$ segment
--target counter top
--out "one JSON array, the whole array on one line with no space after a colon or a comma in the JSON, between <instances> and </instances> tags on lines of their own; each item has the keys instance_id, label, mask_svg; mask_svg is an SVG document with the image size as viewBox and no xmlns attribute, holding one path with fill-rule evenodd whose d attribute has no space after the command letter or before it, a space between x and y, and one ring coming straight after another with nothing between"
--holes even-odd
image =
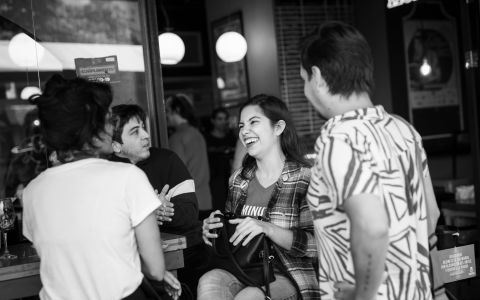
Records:
<instances>
[{"instance_id":1,"label":"counter top","mask_svg":"<svg viewBox=\"0 0 480 300\"><path fill-rule=\"evenodd\" d=\"M0 281L1 281L25 277L39 274L40 260L32 244L28 243L23 243L9 246L10 253L18 256L17 259L11 260L0 260ZM182 236L166 233L162 233L161 236L165 252L167 269L178 269L179 267L183 267L183 257L182 255L181 266L178 264L178 260L167 259L169 253L186 248L186 238Z\"/></svg>"}]
</instances>

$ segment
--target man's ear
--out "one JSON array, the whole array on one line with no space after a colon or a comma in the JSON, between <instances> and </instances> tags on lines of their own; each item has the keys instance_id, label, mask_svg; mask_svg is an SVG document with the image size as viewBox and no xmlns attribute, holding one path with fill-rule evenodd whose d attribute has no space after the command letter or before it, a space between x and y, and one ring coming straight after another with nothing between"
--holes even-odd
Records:
<instances>
[{"instance_id":1,"label":"man's ear","mask_svg":"<svg viewBox=\"0 0 480 300\"><path fill-rule=\"evenodd\" d=\"M315 86L318 87L325 87L326 85L326 83L319 68L316 66L312 66L312 80L314 80Z\"/></svg>"},{"instance_id":2,"label":"man's ear","mask_svg":"<svg viewBox=\"0 0 480 300\"><path fill-rule=\"evenodd\" d=\"M116 141L112 141L112 146L114 153L120 153L122 148L121 144L120 143Z\"/></svg>"},{"instance_id":3,"label":"man's ear","mask_svg":"<svg viewBox=\"0 0 480 300\"><path fill-rule=\"evenodd\" d=\"M280 136L283 132L286 126L286 124L284 120L280 120L275 124L274 129L274 131L277 136Z\"/></svg>"}]
</instances>

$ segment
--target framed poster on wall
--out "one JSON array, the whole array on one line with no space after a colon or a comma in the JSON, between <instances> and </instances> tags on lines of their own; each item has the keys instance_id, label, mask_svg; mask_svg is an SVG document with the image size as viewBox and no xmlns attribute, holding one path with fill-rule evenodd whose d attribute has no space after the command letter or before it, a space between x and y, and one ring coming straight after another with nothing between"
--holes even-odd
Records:
<instances>
[{"instance_id":1,"label":"framed poster on wall","mask_svg":"<svg viewBox=\"0 0 480 300\"><path fill-rule=\"evenodd\" d=\"M214 61L215 69L214 67L215 75L214 88L217 101L224 107L230 107L238 105L248 99L249 95L248 77L247 68L246 57L239 61L235 62L225 62L219 58L214 49L215 57ZM217 40L223 33L231 31L237 32L243 35L243 29L242 16L241 12L237 12L228 16L212 22L212 35L214 43L215 44Z\"/></svg>"},{"instance_id":2,"label":"framed poster on wall","mask_svg":"<svg viewBox=\"0 0 480 300\"><path fill-rule=\"evenodd\" d=\"M422 136L443 136L460 132L464 129L463 121L462 102L457 35L455 20L441 10L444 14L433 19L415 16L414 12L403 19L404 46L407 80L409 112L410 120Z\"/></svg>"}]
</instances>

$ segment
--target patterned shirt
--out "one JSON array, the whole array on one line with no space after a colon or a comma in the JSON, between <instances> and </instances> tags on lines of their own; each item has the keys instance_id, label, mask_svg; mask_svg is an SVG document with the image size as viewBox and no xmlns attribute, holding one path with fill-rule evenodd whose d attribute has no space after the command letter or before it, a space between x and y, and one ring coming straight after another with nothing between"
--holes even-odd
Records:
<instances>
[{"instance_id":1,"label":"patterned shirt","mask_svg":"<svg viewBox=\"0 0 480 300\"><path fill-rule=\"evenodd\" d=\"M310 179L310 170L296 163L287 161L278 180L275 185L265 213L265 219L270 222L282 228L288 229L293 232L293 240L291 249L287 250L276 246L277 255L280 260L294 279L300 290L302 299L320 299L319 291L314 268L314 262L317 256L317 252L313 230L312 216L309 210L306 200L306 195ZM237 170L230 178L229 183L229 193L225 208L227 212L233 212L240 215L243 207L246 202L248 187L255 174L255 168L248 170L246 178L241 175L241 169Z\"/></svg>"},{"instance_id":2,"label":"patterned shirt","mask_svg":"<svg viewBox=\"0 0 480 300\"><path fill-rule=\"evenodd\" d=\"M429 252L426 209L422 191L423 187L416 167L417 155L421 155L421 160L424 166L423 176L427 176L426 156L421 143L421 138L411 125L401 118L386 113L381 105L369 108L359 109L332 118L325 123L315 145L317 156L307 197L314 219L319 257L319 277L322 300L333 299L334 288L333 283L341 281L355 284L350 238L350 222L344 210L344 200L359 194L372 194L381 197L389 218L389 242L385 270L388 275L377 292L377 299L393 299L416 300L431 299L429 272Z\"/></svg>"}]
</instances>

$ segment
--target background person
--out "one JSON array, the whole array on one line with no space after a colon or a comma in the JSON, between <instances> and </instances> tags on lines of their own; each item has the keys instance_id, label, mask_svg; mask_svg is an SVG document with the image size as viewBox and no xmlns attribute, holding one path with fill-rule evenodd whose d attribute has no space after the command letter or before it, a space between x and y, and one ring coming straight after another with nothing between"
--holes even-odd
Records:
<instances>
[{"instance_id":1,"label":"background person","mask_svg":"<svg viewBox=\"0 0 480 300\"><path fill-rule=\"evenodd\" d=\"M275 245L277 259L286 268L294 283L276 268L276 280L270 284L272 299L320 299L319 291L313 264L316 259L316 250L312 219L305 196L310 178L310 169L302 157L298 147L298 140L294 126L286 106L281 100L273 96L257 95L248 101L240 108L239 137L247 149L248 154L243 161L242 167L231 176L229 183L229 195L224 211L247 217L229 221L233 224L238 224L235 232L230 241L236 246L245 238L243 245L260 233L265 233ZM198 288L198 300L235 299L264 299L264 295L258 288L245 286L232 274L222 269L214 269L201 277ZM219 237L210 230L223 226L218 217L213 217L220 211L215 211L204 221L203 234L205 243L211 245L209 239ZM297 286L301 294L297 294ZM261 216L262 220L256 219Z\"/></svg>"},{"instance_id":2,"label":"background person","mask_svg":"<svg viewBox=\"0 0 480 300\"><path fill-rule=\"evenodd\" d=\"M114 126L112 142L114 153L110 159L116 161L132 163L144 171L153 187L160 192L167 184L168 192L167 196L168 200L157 211L157 219L161 231L185 236L187 241L187 248L183 250L184 268L178 270L178 277L180 281L186 283L196 298L198 278L206 271L209 256L207 246L202 242L201 229L201 223L198 219L198 206L195 194L195 186L193 180L184 164L174 152L166 149L151 147L150 136L145 127L146 115L142 108L137 105L117 105L112 108L112 118Z\"/></svg>"},{"instance_id":3,"label":"background person","mask_svg":"<svg viewBox=\"0 0 480 300\"><path fill-rule=\"evenodd\" d=\"M431 299L429 268L428 218L425 200L423 196L424 182L430 182L426 155L421 145L421 137L410 124L401 118L386 112L381 105L374 106L371 100L373 88L373 61L368 43L355 27L339 22L327 22L304 38L301 48L301 63L300 74L304 81L304 93L319 113L328 121L323 125L315 147L317 156L308 193L308 202L313 213L319 257L319 274L322 299ZM422 168L417 167L417 160L421 160Z\"/></svg>"},{"instance_id":4,"label":"background person","mask_svg":"<svg viewBox=\"0 0 480 300\"><path fill-rule=\"evenodd\" d=\"M210 173L210 188L212 196L212 200L213 210L220 210L224 208L227 197L228 189L228 180L231 174L231 166L237 138L233 132L229 127L229 112L224 108L218 108L212 111L210 120L211 124L211 129L205 133L205 138L207 146L208 157Z\"/></svg>"},{"instance_id":5,"label":"background person","mask_svg":"<svg viewBox=\"0 0 480 300\"><path fill-rule=\"evenodd\" d=\"M149 277L160 281L164 279L179 290L180 285L173 275L166 271L160 236L154 214L160 202L143 172L133 165L113 163L99 158L100 153L112 152L111 143L112 127L107 120L112 96L109 86L80 79L66 80L56 74L47 83L43 95L35 99L38 108L42 132L47 146L55 151L58 164L46 170L28 184L24 191L23 235L33 243L41 260L40 273L42 285L40 299L146 299L140 287L143 277L142 270Z\"/></svg>"},{"instance_id":6,"label":"background person","mask_svg":"<svg viewBox=\"0 0 480 300\"><path fill-rule=\"evenodd\" d=\"M169 146L183 161L194 180L197 199L199 204L200 216L209 214L212 208L212 202L209 184L210 173L209 169L206 142L203 136L197 128L198 122L194 114L192 105L184 94L177 94L167 98L166 105L166 114L168 126L173 129L173 133L169 136Z\"/></svg>"}]
</instances>

